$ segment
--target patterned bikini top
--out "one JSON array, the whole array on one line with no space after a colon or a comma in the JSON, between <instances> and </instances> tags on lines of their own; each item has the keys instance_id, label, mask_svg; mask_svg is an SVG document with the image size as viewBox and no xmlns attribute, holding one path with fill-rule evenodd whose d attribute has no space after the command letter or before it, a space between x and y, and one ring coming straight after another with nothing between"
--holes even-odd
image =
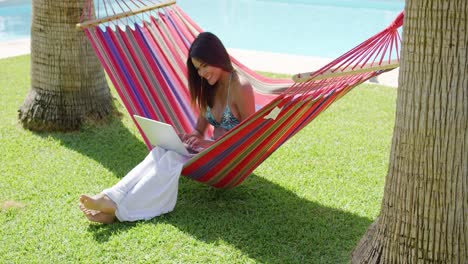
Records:
<instances>
[{"instance_id":1,"label":"patterned bikini top","mask_svg":"<svg viewBox=\"0 0 468 264\"><path fill-rule=\"evenodd\" d=\"M216 128L220 127L224 129L229 130L231 129L240 123L240 122L233 114L230 109L229 104L229 97L232 74L231 75L229 80L228 89L226 103L227 101L226 106L219 122L215 119L211 111L210 107L207 107L206 114L205 112L205 117L209 123L215 127Z\"/></svg>"}]
</instances>

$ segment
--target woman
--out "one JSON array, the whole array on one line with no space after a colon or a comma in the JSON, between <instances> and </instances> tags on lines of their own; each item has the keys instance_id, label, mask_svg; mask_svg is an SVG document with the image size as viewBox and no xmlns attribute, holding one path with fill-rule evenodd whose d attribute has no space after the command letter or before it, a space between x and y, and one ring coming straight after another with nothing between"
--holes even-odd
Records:
<instances>
[{"instance_id":1,"label":"woman","mask_svg":"<svg viewBox=\"0 0 468 264\"><path fill-rule=\"evenodd\" d=\"M187 62L190 95L192 104L200 110L196 125L192 133L180 135L182 139L191 149L203 149L211 145L218 138L255 112L253 91L251 85L234 71L228 53L219 39L213 33L205 32L198 35L190 47ZM80 208L90 221L104 223L113 223L116 218L121 221L147 220L173 210L177 201L178 180L184 164L191 157L181 155L175 152L156 147L149 154L146 158L115 185L94 196L80 195ZM210 124L214 127L212 139L205 139L205 134Z\"/></svg>"}]
</instances>

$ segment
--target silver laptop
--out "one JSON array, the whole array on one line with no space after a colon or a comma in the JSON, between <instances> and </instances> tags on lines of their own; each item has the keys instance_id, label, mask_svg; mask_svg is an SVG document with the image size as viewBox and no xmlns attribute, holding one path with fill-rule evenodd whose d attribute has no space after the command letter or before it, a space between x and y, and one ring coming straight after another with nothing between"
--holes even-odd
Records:
<instances>
[{"instance_id":1,"label":"silver laptop","mask_svg":"<svg viewBox=\"0 0 468 264\"><path fill-rule=\"evenodd\" d=\"M197 153L197 151L188 148L186 144L184 144L172 126L169 124L157 121L140 116L134 114L134 117L137 122L148 140L153 147L158 146L168 150L172 150L184 155L188 155Z\"/></svg>"}]
</instances>

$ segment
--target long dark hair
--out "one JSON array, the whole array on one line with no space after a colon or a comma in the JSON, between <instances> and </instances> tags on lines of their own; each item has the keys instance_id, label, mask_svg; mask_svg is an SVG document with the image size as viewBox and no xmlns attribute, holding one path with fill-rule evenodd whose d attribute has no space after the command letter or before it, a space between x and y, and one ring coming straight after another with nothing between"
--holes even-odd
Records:
<instances>
[{"instance_id":1,"label":"long dark hair","mask_svg":"<svg viewBox=\"0 0 468 264\"><path fill-rule=\"evenodd\" d=\"M192 105L197 105L201 113L205 113L207 107L213 107L215 94L216 90L215 85L211 85L205 80L198 75L198 71L193 64L191 59L194 58L206 64L220 68L228 72L233 72L233 67L229 55L226 49L217 36L209 32L203 32L198 35L190 47L187 61L188 75L188 82Z\"/></svg>"}]
</instances>

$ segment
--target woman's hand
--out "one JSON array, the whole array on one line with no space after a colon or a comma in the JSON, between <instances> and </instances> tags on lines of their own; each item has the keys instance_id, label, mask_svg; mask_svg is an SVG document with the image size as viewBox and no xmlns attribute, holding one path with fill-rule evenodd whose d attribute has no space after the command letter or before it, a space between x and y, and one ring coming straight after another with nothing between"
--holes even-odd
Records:
<instances>
[{"instance_id":1,"label":"woman's hand","mask_svg":"<svg viewBox=\"0 0 468 264\"><path fill-rule=\"evenodd\" d=\"M189 148L200 151L200 150L205 148L212 144L212 142L210 141L205 140L203 136L198 130L194 130L192 133L188 134L179 134L179 136L184 144Z\"/></svg>"},{"instance_id":2,"label":"woman's hand","mask_svg":"<svg viewBox=\"0 0 468 264\"><path fill-rule=\"evenodd\" d=\"M200 151L210 146L210 145L214 142L210 140L206 140L198 133L192 133L188 134L179 134L179 136L186 147L197 151Z\"/></svg>"},{"instance_id":3,"label":"woman's hand","mask_svg":"<svg viewBox=\"0 0 468 264\"><path fill-rule=\"evenodd\" d=\"M187 144L187 147L193 150L195 150L199 152L207 148L214 143L214 141L196 138L194 136L187 141L183 143Z\"/></svg>"},{"instance_id":4,"label":"woman's hand","mask_svg":"<svg viewBox=\"0 0 468 264\"><path fill-rule=\"evenodd\" d=\"M202 138L196 135L188 134L183 138L182 139L183 143L189 146L190 147L195 144L199 141L203 139Z\"/></svg>"},{"instance_id":5,"label":"woman's hand","mask_svg":"<svg viewBox=\"0 0 468 264\"><path fill-rule=\"evenodd\" d=\"M182 134L178 134L181 140L185 143L188 143L185 141L190 141L195 139L190 139L193 138L203 139L203 135L201 134L196 130L189 134L181 133Z\"/></svg>"}]
</instances>

